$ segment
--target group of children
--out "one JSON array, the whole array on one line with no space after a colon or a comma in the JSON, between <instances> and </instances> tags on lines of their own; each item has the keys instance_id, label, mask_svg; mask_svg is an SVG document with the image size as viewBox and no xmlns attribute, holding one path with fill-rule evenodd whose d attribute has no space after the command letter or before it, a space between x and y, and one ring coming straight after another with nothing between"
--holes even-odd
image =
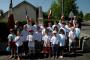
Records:
<instances>
[{"instance_id":1,"label":"group of children","mask_svg":"<svg viewBox=\"0 0 90 60\"><path fill-rule=\"evenodd\" d=\"M54 25L50 25L52 24L50 23L49 22L47 27L41 24L34 24L32 27L31 21L28 20L27 22L28 23L23 26L23 30L21 32L17 30L15 34L14 35L14 30L12 29L10 29L10 34L8 36L8 45L10 46L11 50L11 57L9 58L13 57L17 52L18 58L19 59L20 59L19 54L19 53L23 53L28 54L29 51L29 54L34 53L32 54L36 54L40 55L38 54L43 53L45 57L48 53L49 56L52 55L52 58L57 58L59 55L59 58L63 58L63 55L64 51L66 48L67 46L67 48L70 52L72 47L73 49L74 47L73 52L75 52L76 48L78 44L77 44L79 40L80 33L80 29L78 27L78 23L73 20L74 21L72 21L67 22L67 25L64 21L62 22L56 23L55 21Z\"/></svg>"}]
</instances>

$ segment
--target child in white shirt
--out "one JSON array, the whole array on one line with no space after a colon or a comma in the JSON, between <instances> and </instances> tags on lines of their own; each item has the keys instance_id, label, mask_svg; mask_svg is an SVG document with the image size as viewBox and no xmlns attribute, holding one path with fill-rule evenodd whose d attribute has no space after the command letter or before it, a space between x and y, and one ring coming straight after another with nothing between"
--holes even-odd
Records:
<instances>
[{"instance_id":1,"label":"child in white shirt","mask_svg":"<svg viewBox=\"0 0 90 60\"><path fill-rule=\"evenodd\" d=\"M19 54L22 53L22 47L23 43L20 36L20 32L18 30L16 33L16 36L14 40L17 48L17 54L18 58L16 59L20 60L20 58Z\"/></svg>"},{"instance_id":2,"label":"child in white shirt","mask_svg":"<svg viewBox=\"0 0 90 60\"><path fill-rule=\"evenodd\" d=\"M58 48L58 39L57 32L55 31L51 32L53 33L53 36L51 38L51 43L53 56L52 58L57 58Z\"/></svg>"},{"instance_id":3,"label":"child in white shirt","mask_svg":"<svg viewBox=\"0 0 90 60\"><path fill-rule=\"evenodd\" d=\"M32 30L28 32L30 32L31 33L27 36L26 40L28 40L28 42L29 54L33 53L34 55L35 51L35 42L33 38L33 35Z\"/></svg>"},{"instance_id":4,"label":"child in white shirt","mask_svg":"<svg viewBox=\"0 0 90 60\"><path fill-rule=\"evenodd\" d=\"M45 57L47 56L45 55L49 53L50 56L50 37L48 35L48 31L46 29L44 36L42 37L43 43L43 52Z\"/></svg>"},{"instance_id":5,"label":"child in white shirt","mask_svg":"<svg viewBox=\"0 0 90 60\"><path fill-rule=\"evenodd\" d=\"M24 24L23 29L23 30L20 35L21 35L22 39L21 39L23 42L23 52L25 56L28 52L28 41L26 40L27 36L28 34L29 36L29 31L28 33L27 28Z\"/></svg>"},{"instance_id":6,"label":"child in white shirt","mask_svg":"<svg viewBox=\"0 0 90 60\"><path fill-rule=\"evenodd\" d=\"M11 56L8 58L12 58L15 57L16 49L15 41L14 40L16 35L14 34L14 30L12 29L10 29L10 34L8 36L8 45L10 46L11 52Z\"/></svg>"},{"instance_id":7,"label":"child in white shirt","mask_svg":"<svg viewBox=\"0 0 90 60\"><path fill-rule=\"evenodd\" d=\"M75 29L76 39L75 37L76 42L76 46L79 47L80 47L79 41L80 35L80 28L78 28L78 23L76 23Z\"/></svg>"},{"instance_id":8,"label":"child in white shirt","mask_svg":"<svg viewBox=\"0 0 90 60\"><path fill-rule=\"evenodd\" d=\"M68 36L69 38L69 52L71 48L71 47L76 48L76 42L75 38L76 36L75 32L75 28L71 27L71 31L70 31Z\"/></svg>"},{"instance_id":9,"label":"child in white shirt","mask_svg":"<svg viewBox=\"0 0 90 60\"><path fill-rule=\"evenodd\" d=\"M35 32L34 32L33 36L35 43L35 51L37 55L38 53L38 57L40 53L42 48L41 42L42 40L42 34L40 28L41 27L37 27L37 31Z\"/></svg>"},{"instance_id":10,"label":"child in white shirt","mask_svg":"<svg viewBox=\"0 0 90 60\"><path fill-rule=\"evenodd\" d=\"M60 29L59 40L59 49L58 49L60 54L59 58L63 58L63 52L65 45L65 38L66 40L65 36L66 38L65 33L63 29Z\"/></svg>"}]
</instances>

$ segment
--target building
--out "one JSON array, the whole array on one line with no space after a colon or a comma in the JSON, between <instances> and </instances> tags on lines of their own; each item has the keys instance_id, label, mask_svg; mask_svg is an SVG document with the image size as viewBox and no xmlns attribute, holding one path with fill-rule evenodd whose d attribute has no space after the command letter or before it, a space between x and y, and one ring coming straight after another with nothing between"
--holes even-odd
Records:
<instances>
[{"instance_id":1,"label":"building","mask_svg":"<svg viewBox=\"0 0 90 60\"><path fill-rule=\"evenodd\" d=\"M33 21L39 20L38 19L39 17L39 7L35 7L35 6L26 1L24 1L14 7L12 8L14 16L14 20L26 20L26 10L27 12L28 17L29 16L30 19L31 17ZM9 21L8 20L8 10L5 14L4 12L4 16L1 20ZM41 13L43 14L43 12L40 12ZM42 17L43 17L43 16L42 15Z\"/></svg>"}]
</instances>

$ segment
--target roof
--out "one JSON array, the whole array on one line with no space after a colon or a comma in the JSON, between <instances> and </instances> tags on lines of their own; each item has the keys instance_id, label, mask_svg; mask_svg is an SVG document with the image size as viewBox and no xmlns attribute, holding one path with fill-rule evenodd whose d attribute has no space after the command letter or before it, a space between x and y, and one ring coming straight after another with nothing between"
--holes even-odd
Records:
<instances>
[{"instance_id":1,"label":"roof","mask_svg":"<svg viewBox=\"0 0 90 60\"><path fill-rule=\"evenodd\" d=\"M27 4L30 5L35 9L37 9L35 6L30 3L26 1L24 1L20 3L14 7L13 8L13 9L18 7L23 4Z\"/></svg>"},{"instance_id":2,"label":"roof","mask_svg":"<svg viewBox=\"0 0 90 60\"><path fill-rule=\"evenodd\" d=\"M31 6L36 10L38 8L26 1L24 1L20 3L11 9L14 9L22 5L23 4L27 4ZM8 11L4 13L5 15L9 12Z\"/></svg>"}]
</instances>

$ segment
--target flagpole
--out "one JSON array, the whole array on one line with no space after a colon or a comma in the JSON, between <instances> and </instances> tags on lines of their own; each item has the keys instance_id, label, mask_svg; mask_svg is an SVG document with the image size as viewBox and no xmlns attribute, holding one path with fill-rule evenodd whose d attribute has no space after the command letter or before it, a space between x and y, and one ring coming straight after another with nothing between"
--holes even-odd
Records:
<instances>
[{"instance_id":1,"label":"flagpole","mask_svg":"<svg viewBox=\"0 0 90 60\"><path fill-rule=\"evenodd\" d=\"M29 18L26 6L24 6L25 10L26 19L29 20ZM26 0L23 1L25 2Z\"/></svg>"},{"instance_id":2,"label":"flagpole","mask_svg":"<svg viewBox=\"0 0 90 60\"><path fill-rule=\"evenodd\" d=\"M65 21L64 20L64 0L61 0L61 22Z\"/></svg>"},{"instance_id":3,"label":"flagpole","mask_svg":"<svg viewBox=\"0 0 90 60\"><path fill-rule=\"evenodd\" d=\"M51 9L48 14L48 23L50 23L51 13Z\"/></svg>"},{"instance_id":4,"label":"flagpole","mask_svg":"<svg viewBox=\"0 0 90 60\"><path fill-rule=\"evenodd\" d=\"M10 0L9 8L8 15L8 28L10 29L14 29L14 23L15 25L14 19L13 10L12 12L13 3L12 5L12 0Z\"/></svg>"},{"instance_id":5,"label":"flagpole","mask_svg":"<svg viewBox=\"0 0 90 60\"><path fill-rule=\"evenodd\" d=\"M62 0L62 16L64 16L64 1Z\"/></svg>"}]
</instances>

